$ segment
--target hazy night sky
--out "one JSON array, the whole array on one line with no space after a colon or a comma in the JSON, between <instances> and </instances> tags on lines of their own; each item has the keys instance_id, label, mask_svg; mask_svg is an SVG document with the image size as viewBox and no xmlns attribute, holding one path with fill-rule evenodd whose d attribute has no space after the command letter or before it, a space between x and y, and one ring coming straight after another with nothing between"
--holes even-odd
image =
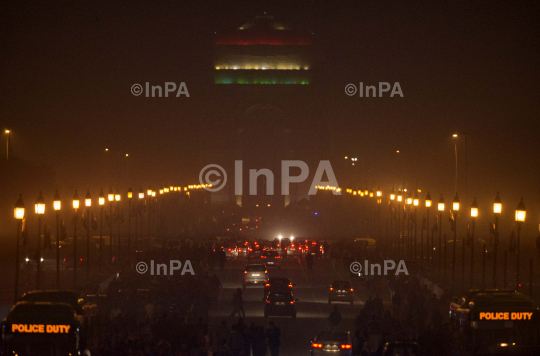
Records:
<instances>
[{"instance_id":1,"label":"hazy night sky","mask_svg":"<svg viewBox=\"0 0 540 356\"><path fill-rule=\"evenodd\" d=\"M177 181L196 182L199 169L210 162L199 162L197 153L206 147L205 133L222 123L224 113L214 101L213 66L213 31L237 27L266 11L281 22L314 32L314 51L325 86L316 90L328 104L315 120L326 120L330 131L330 153L337 163L346 155L359 157L364 166L357 169L366 179L388 186L393 179L405 179L406 185L430 190L435 201L443 191L449 203L454 190L454 146L451 136L455 131L468 133L468 198L477 197L482 208L487 208L499 190L510 215L522 195L537 225L540 201L540 145L539 104L540 26L538 4L517 1L409 2L352 2L347 6L336 7L337 2L298 1L247 2L125 2L93 1L84 5L66 1L53 4L46 2L13 2L0 4L0 79L0 126L13 130L12 143L15 154L26 160L51 166L56 172L57 186L71 195L73 189L104 187L104 148L117 155L118 171L128 167L124 155L129 152L131 179L117 184L132 185ZM147 82L157 85L167 81L186 82L191 98L135 98L130 92L131 84ZM344 95L345 84L362 82L367 85L383 82L400 82L405 98L364 98ZM459 192L464 191L464 141L459 141ZM15 202L18 192L1 192ZM5 155L5 136L0 151ZM394 151L401 150L399 163Z\"/></svg>"}]
</instances>

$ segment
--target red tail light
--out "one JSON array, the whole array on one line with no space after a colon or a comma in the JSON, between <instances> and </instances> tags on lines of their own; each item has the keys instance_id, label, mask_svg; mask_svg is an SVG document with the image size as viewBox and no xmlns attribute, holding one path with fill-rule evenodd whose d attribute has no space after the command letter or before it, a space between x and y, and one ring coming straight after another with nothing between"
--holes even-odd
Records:
<instances>
[{"instance_id":1,"label":"red tail light","mask_svg":"<svg viewBox=\"0 0 540 356\"><path fill-rule=\"evenodd\" d=\"M247 274L247 271L244 271L244 274Z\"/></svg>"},{"instance_id":2,"label":"red tail light","mask_svg":"<svg viewBox=\"0 0 540 356\"><path fill-rule=\"evenodd\" d=\"M349 290L352 292L354 292L354 289L352 288Z\"/></svg>"},{"instance_id":3,"label":"red tail light","mask_svg":"<svg viewBox=\"0 0 540 356\"><path fill-rule=\"evenodd\" d=\"M264 273L267 274L268 273L266 269Z\"/></svg>"},{"instance_id":4,"label":"red tail light","mask_svg":"<svg viewBox=\"0 0 540 356\"><path fill-rule=\"evenodd\" d=\"M262 256L260 257L266 259L268 257L264 256Z\"/></svg>"},{"instance_id":5,"label":"red tail light","mask_svg":"<svg viewBox=\"0 0 540 356\"><path fill-rule=\"evenodd\" d=\"M276 259L280 259L282 257L278 256L275 256Z\"/></svg>"},{"instance_id":6,"label":"red tail light","mask_svg":"<svg viewBox=\"0 0 540 356\"><path fill-rule=\"evenodd\" d=\"M270 302L270 300L267 300L266 303L269 304Z\"/></svg>"},{"instance_id":7,"label":"red tail light","mask_svg":"<svg viewBox=\"0 0 540 356\"><path fill-rule=\"evenodd\" d=\"M351 349L352 347L352 345L348 344L342 344L341 347L343 349Z\"/></svg>"},{"instance_id":8,"label":"red tail light","mask_svg":"<svg viewBox=\"0 0 540 356\"><path fill-rule=\"evenodd\" d=\"M64 258L64 263L66 260L66 258Z\"/></svg>"},{"instance_id":9,"label":"red tail light","mask_svg":"<svg viewBox=\"0 0 540 356\"><path fill-rule=\"evenodd\" d=\"M333 291L333 287L330 287L330 291Z\"/></svg>"},{"instance_id":10,"label":"red tail light","mask_svg":"<svg viewBox=\"0 0 540 356\"><path fill-rule=\"evenodd\" d=\"M270 284L267 284L264 286L269 287L270 287Z\"/></svg>"},{"instance_id":11,"label":"red tail light","mask_svg":"<svg viewBox=\"0 0 540 356\"><path fill-rule=\"evenodd\" d=\"M84 259L80 258L80 262L81 261Z\"/></svg>"},{"instance_id":12,"label":"red tail light","mask_svg":"<svg viewBox=\"0 0 540 356\"><path fill-rule=\"evenodd\" d=\"M288 287L291 288L294 286L291 284L289 284Z\"/></svg>"},{"instance_id":13,"label":"red tail light","mask_svg":"<svg viewBox=\"0 0 540 356\"><path fill-rule=\"evenodd\" d=\"M312 346L314 348L321 348L324 346L321 344L317 343L313 343Z\"/></svg>"},{"instance_id":14,"label":"red tail light","mask_svg":"<svg viewBox=\"0 0 540 356\"><path fill-rule=\"evenodd\" d=\"M229 248L228 251L231 252L233 250Z\"/></svg>"},{"instance_id":15,"label":"red tail light","mask_svg":"<svg viewBox=\"0 0 540 356\"><path fill-rule=\"evenodd\" d=\"M316 242L312 242L312 245L316 245L317 243Z\"/></svg>"},{"instance_id":16,"label":"red tail light","mask_svg":"<svg viewBox=\"0 0 540 356\"><path fill-rule=\"evenodd\" d=\"M290 301L290 304L294 304L296 302L294 301Z\"/></svg>"}]
</instances>

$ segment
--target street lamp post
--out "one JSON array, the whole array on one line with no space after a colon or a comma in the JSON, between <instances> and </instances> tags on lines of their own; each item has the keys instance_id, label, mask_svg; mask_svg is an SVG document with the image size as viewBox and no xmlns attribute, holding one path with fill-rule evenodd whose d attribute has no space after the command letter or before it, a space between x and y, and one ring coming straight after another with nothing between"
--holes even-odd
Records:
<instances>
[{"instance_id":1,"label":"street lamp post","mask_svg":"<svg viewBox=\"0 0 540 356\"><path fill-rule=\"evenodd\" d=\"M414 239L413 254L413 258L414 262L416 260L417 242L417 209L419 205L419 201L418 196L416 191L413 199L414 219L415 219L414 224Z\"/></svg>"},{"instance_id":2,"label":"street lamp post","mask_svg":"<svg viewBox=\"0 0 540 356\"><path fill-rule=\"evenodd\" d=\"M470 269L471 281L470 286L471 290L473 288L474 280L474 263L475 241L474 237L475 227L475 223L476 219L478 216L478 207L477 202L475 197L474 199L471 208L472 227L471 236L472 240L471 245L471 264Z\"/></svg>"},{"instance_id":3,"label":"street lamp post","mask_svg":"<svg viewBox=\"0 0 540 356\"><path fill-rule=\"evenodd\" d=\"M497 259L498 255L499 233L499 217L502 211L502 205L500 197L498 191L493 204L493 210L495 217L494 249L493 264L493 288L496 288L497 282Z\"/></svg>"},{"instance_id":4,"label":"street lamp post","mask_svg":"<svg viewBox=\"0 0 540 356\"><path fill-rule=\"evenodd\" d=\"M112 204L114 200L114 193L111 186L107 195L107 199L109 203L110 212L109 219L110 236L109 237L109 265L112 264L113 258L113 237L112 239L113 231L113 219L112 212L113 212L112 208Z\"/></svg>"},{"instance_id":5,"label":"street lamp post","mask_svg":"<svg viewBox=\"0 0 540 356\"><path fill-rule=\"evenodd\" d=\"M89 191L88 189L85 198L86 221L87 227L86 225L87 231L87 243L86 266L86 274L87 286L89 286L90 280L90 233L89 233L91 226L90 210L91 204L92 203L91 196Z\"/></svg>"},{"instance_id":6,"label":"street lamp post","mask_svg":"<svg viewBox=\"0 0 540 356\"><path fill-rule=\"evenodd\" d=\"M411 257L411 228L410 224L411 216L410 216L412 209L412 205L413 201L412 196L412 192L411 194L410 190L406 200L407 210L407 254L410 259Z\"/></svg>"},{"instance_id":7,"label":"street lamp post","mask_svg":"<svg viewBox=\"0 0 540 356\"><path fill-rule=\"evenodd\" d=\"M433 247L433 242L432 238L430 241L429 217L430 208L432 204L432 199L430 194L429 191L425 199L425 204L427 215L427 221L426 219L427 224L426 251L426 258L427 262L431 262L430 255L431 255L430 250L430 244L431 246L431 251Z\"/></svg>"},{"instance_id":8,"label":"street lamp post","mask_svg":"<svg viewBox=\"0 0 540 356\"><path fill-rule=\"evenodd\" d=\"M53 206L56 213L56 268L56 285L57 289L60 289L60 243L59 220L59 212L61 208L61 201L57 190L54 197Z\"/></svg>"},{"instance_id":9,"label":"street lamp post","mask_svg":"<svg viewBox=\"0 0 540 356\"><path fill-rule=\"evenodd\" d=\"M381 192L379 185L376 192L378 208L378 240L380 241L382 240L381 235L381 212L382 194L382 190Z\"/></svg>"},{"instance_id":10,"label":"street lamp post","mask_svg":"<svg viewBox=\"0 0 540 356\"><path fill-rule=\"evenodd\" d=\"M103 207L105 203L105 196L102 189L101 189L98 201L98 203L100 207L100 242L99 246L100 254L100 273L104 272L103 271L103 234L102 229L103 211Z\"/></svg>"},{"instance_id":11,"label":"street lamp post","mask_svg":"<svg viewBox=\"0 0 540 356\"><path fill-rule=\"evenodd\" d=\"M77 251L77 226L78 220L77 211L79 208L80 203L78 194L77 189L73 198L73 202L72 202L75 213L74 234L73 244L74 248L74 253L73 257L74 263L73 267L74 269L74 288L76 291L77 287L77 258L78 260Z\"/></svg>"},{"instance_id":12,"label":"street lamp post","mask_svg":"<svg viewBox=\"0 0 540 356\"><path fill-rule=\"evenodd\" d=\"M144 198L144 193L142 189L143 188L140 188L138 196L139 198L139 208L142 209L142 202ZM136 216L136 247L137 251L139 247L139 238L137 234L137 227L138 211L137 209ZM141 234L142 236L143 224L143 220L142 222L143 216L143 214L141 214ZM142 243L142 239L141 237L141 241Z\"/></svg>"},{"instance_id":13,"label":"street lamp post","mask_svg":"<svg viewBox=\"0 0 540 356\"><path fill-rule=\"evenodd\" d=\"M41 191L36 201L35 208L35 212L38 216L38 235L37 256L36 260L37 266L36 289L40 291L41 269L41 217L45 211L45 202L42 196Z\"/></svg>"},{"instance_id":14,"label":"street lamp post","mask_svg":"<svg viewBox=\"0 0 540 356\"><path fill-rule=\"evenodd\" d=\"M404 229L401 227L400 229L401 221L401 212L402 208L401 206L403 199L401 191L399 191L397 196L398 208L398 214L397 229L398 245L398 249L400 253L400 256L402 259L403 255L403 248L401 236L401 231L402 233Z\"/></svg>"},{"instance_id":15,"label":"street lamp post","mask_svg":"<svg viewBox=\"0 0 540 356\"><path fill-rule=\"evenodd\" d=\"M150 256L151 244L150 234L151 214L151 203L152 191L150 187L149 187L147 191L147 195L148 199L147 202L148 216L147 229L148 233L147 242L148 252L148 256Z\"/></svg>"},{"instance_id":16,"label":"street lamp post","mask_svg":"<svg viewBox=\"0 0 540 356\"><path fill-rule=\"evenodd\" d=\"M459 203L459 199L457 194L457 192L453 201L452 207L454 218L454 236L452 258L452 282L456 281L455 280L455 272L456 254L457 232L457 217L460 205Z\"/></svg>"},{"instance_id":17,"label":"street lamp post","mask_svg":"<svg viewBox=\"0 0 540 356\"><path fill-rule=\"evenodd\" d=\"M441 244L442 236L442 213L445 209L445 204L444 199L442 193L438 202L439 220L439 235L438 250L439 248L438 257L438 272L440 278L441 272L441 252L442 248Z\"/></svg>"},{"instance_id":18,"label":"street lamp post","mask_svg":"<svg viewBox=\"0 0 540 356\"><path fill-rule=\"evenodd\" d=\"M20 238L22 227L22 221L24 218L25 210L24 203L22 199L22 194L20 194L19 198L16 202L14 212L14 216L17 221L17 233L16 250L15 263L16 261L15 276L14 301L15 304L18 299L19 274L19 254Z\"/></svg>"},{"instance_id":19,"label":"street lamp post","mask_svg":"<svg viewBox=\"0 0 540 356\"><path fill-rule=\"evenodd\" d=\"M523 202L523 198L522 198L516 209L515 214L515 219L518 225L517 245L516 274L516 291L518 291L520 286L520 244L521 224L525 221L526 215L526 210Z\"/></svg>"},{"instance_id":20,"label":"street lamp post","mask_svg":"<svg viewBox=\"0 0 540 356\"><path fill-rule=\"evenodd\" d=\"M393 204L396 197L394 190L394 186L390 195L390 236L391 238L389 239L393 240L393 225L394 211Z\"/></svg>"},{"instance_id":21,"label":"street lamp post","mask_svg":"<svg viewBox=\"0 0 540 356\"><path fill-rule=\"evenodd\" d=\"M131 226L130 220L131 218L131 202L133 195L131 187L130 189L129 187L127 195L128 201L128 240L127 242L128 260L131 252L131 234L130 236L131 230L130 232Z\"/></svg>"},{"instance_id":22,"label":"street lamp post","mask_svg":"<svg viewBox=\"0 0 540 356\"><path fill-rule=\"evenodd\" d=\"M7 130L5 130L5 134L9 135L7 137L7 147L6 156L6 160L9 160L10 143L10 130L5 129Z\"/></svg>"},{"instance_id":23,"label":"street lamp post","mask_svg":"<svg viewBox=\"0 0 540 356\"><path fill-rule=\"evenodd\" d=\"M118 257L120 260L122 253L122 248L120 232L120 221L119 217L120 209L120 204L121 196L118 187L115 195L115 200L117 203L117 217L118 237Z\"/></svg>"}]
</instances>

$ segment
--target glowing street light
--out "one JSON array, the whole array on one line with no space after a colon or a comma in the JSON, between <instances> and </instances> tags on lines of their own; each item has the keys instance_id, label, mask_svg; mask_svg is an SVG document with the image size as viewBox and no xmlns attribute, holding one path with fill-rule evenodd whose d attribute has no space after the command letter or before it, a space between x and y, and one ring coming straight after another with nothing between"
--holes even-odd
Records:
<instances>
[{"instance_id":1,"label":"glowing street light","mask_svg":"<svg viewBox=\"0 0 540 356\"><path fill-rule=\"evenodd\" d=\"M378 197L382 197L382 190L381 192L380 187L379 185L376 192L376 196Z\"/></svg>"},{"instance_id":2,"label":"glowing street light","mask_svg":"<svg viewBox=\"0 0 540 356\"><path fill-rule=\"evenodd\" d=\"M500 197L498 191L493 204L493 211L496 216L500 215L502 211L502 205Z\"/></svg>"},{"instance_id":3,"label":"glowing street light","mask_svg":"<svg viewBox=\"0 0 540 356\"><path fill-rule=\"evenodd\" d=\"M410 191L409 193L406 200L406 204L408 205L412 205L413 201L412 194Z\"/></svg>"},{"instance_id":4,"label":"glowing street light","mask_svg":"<svg viewBox=\"0 0 540 356\"><path fill-rule=\"evenodd\" d=\"M108 193L108 201L112 203L114 200L115 199L113 189L112 191L112 186L111 186Z\"/></svg>"},{"instance_id":5,"label":"glowing street light","mask_svg":"<svg viewBox=\"0 0 540 356\"><path fill-rule=\"evenodd\" d=\"M460 207L460 203L459 198L457 192L453 201L452 210L456 212L459 211Z\"/></svg>"},{"instance_id":6,"label":"glowing street light","mask_svg":"<svg viewBox=\"0 0 540 356\"><path fill-rule=\"evenodd\" d=\"M413 204L416 208L419 204L419 199L417 194L416 191L414 197L413 202Z\"/></svg>"},{"instance_id":7,"label":"glowing street light","mask_svg":"<svg viewBox=\"0 0 540 356\"><path fill-rule=\"evenodd\" d=\"M425 199L425 204L426 208L430 208L432 204L432 199L430 194L429 191ZM429 221L429 218L428 219Z\"/></svg>"},{"instance_id":8,"label":"glowing street light","mask_svg":"<svg viewBox=\"0 0 540 356\"><path fill-rule=\"evenodd\" d=\"M139 192L139 199L144 199L144 193L142 189L142 187Z\"/></svg>"},{"instance_id":9,"label":"glowing street light","mask_svg":"<svg viewBox=\"0 0 540 356\"><path fill-rule=\"evenodd\" d=\"M471 217L474 218L478 217L478 205L476 199L475 197L471 206Z\"/></svg>"}]
</instances>

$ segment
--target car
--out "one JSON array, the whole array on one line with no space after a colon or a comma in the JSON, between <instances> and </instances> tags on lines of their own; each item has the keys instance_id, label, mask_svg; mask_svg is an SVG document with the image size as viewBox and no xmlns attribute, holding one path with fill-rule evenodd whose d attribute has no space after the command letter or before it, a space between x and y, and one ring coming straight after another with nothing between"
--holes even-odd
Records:
<instances>
[{"instance_id":1,"label":"car","mask_svg":"<svg viewBox=\"0 0 540 356\"><path fill-rule=\"evenodd\" d=\"M299 300L294 298L293 292L289 291L271 291L263 299L265 303L264 310L264 317L266 318L270 316L291 316L294 320L297 314L296 303Z\"/></svg>"},{"instance_id":2,"label":"car","mask_svg":"<svg viewBox=\"0 0 540 356\"><path fill-rule=\"evenodd\" d=\"M341 301L348 302L353 306L354 300L354 290L352 287L351 282L347 281L335 281L330 285L329 289L328 304L330 304L334 301Z\"/></svg>"},{"instance_id":3,"label":"car","mask_svg":"<svg viewBox=\"0 0 540 356\"><path fill-rule=\"evenodd\" d=\"M244 289L249 285L262 285L268 281L268 274L266 268L263 264L249 264L245 266L243 284Z\"/></svg>"},{"instance_id":4,"label":"car","mask_svg":"<svg viewBox=\"0 0 540 356\"><path fill-rule=\"evenodd\" d=\"M261 260L264 265L268 267L275 267L279 268L281 267L280 260L281 262L281 257L278 253L277 251L264 251L261 256Z\"/></svg>"},{"instance_id":5,"label":"car","mask_svg":"<svg viewBox=\"0 0 540 356\"><path fill-rule=\"evenodd\" d=\"M311 356L328 355L351 356L353 355L352 340L350 332L346 331L322 331L314 338L311 344Z\"/></svg>"},{"instance_id":6,"label":"car","mask_svg":"<svg viewBox=\"0 0 540 356\"><path fill-rule=\"evenodd\" d=\"M419 347L417 343L410 341L405 341L403 342L387 342L384 347L383 352L383 356L406 355L411 356L420 355Z\"/></svg>"},{"instance_id":7,"label":"car","mask_svg":"<svg viewBox=\"0 0 540 356\"><path fill-rule=\"evenodd\" d=\"M269 292L274 291L293 291L294 287L294 285L289 278L281 277L270 277L265 285L264 290L264 296L268 295Z\"/></svg>"},{"instance_id":8,"label":"car","mask_svg":"<svg viewBox=\"0 0 540 356\"><path fill-rule=\"evenodd\" d=\"M255 246L251 248L250 249L248 255L248 260L260 260L264 250L261 246L257 244L255 248Z\"/></svg>"}]
</instances>

